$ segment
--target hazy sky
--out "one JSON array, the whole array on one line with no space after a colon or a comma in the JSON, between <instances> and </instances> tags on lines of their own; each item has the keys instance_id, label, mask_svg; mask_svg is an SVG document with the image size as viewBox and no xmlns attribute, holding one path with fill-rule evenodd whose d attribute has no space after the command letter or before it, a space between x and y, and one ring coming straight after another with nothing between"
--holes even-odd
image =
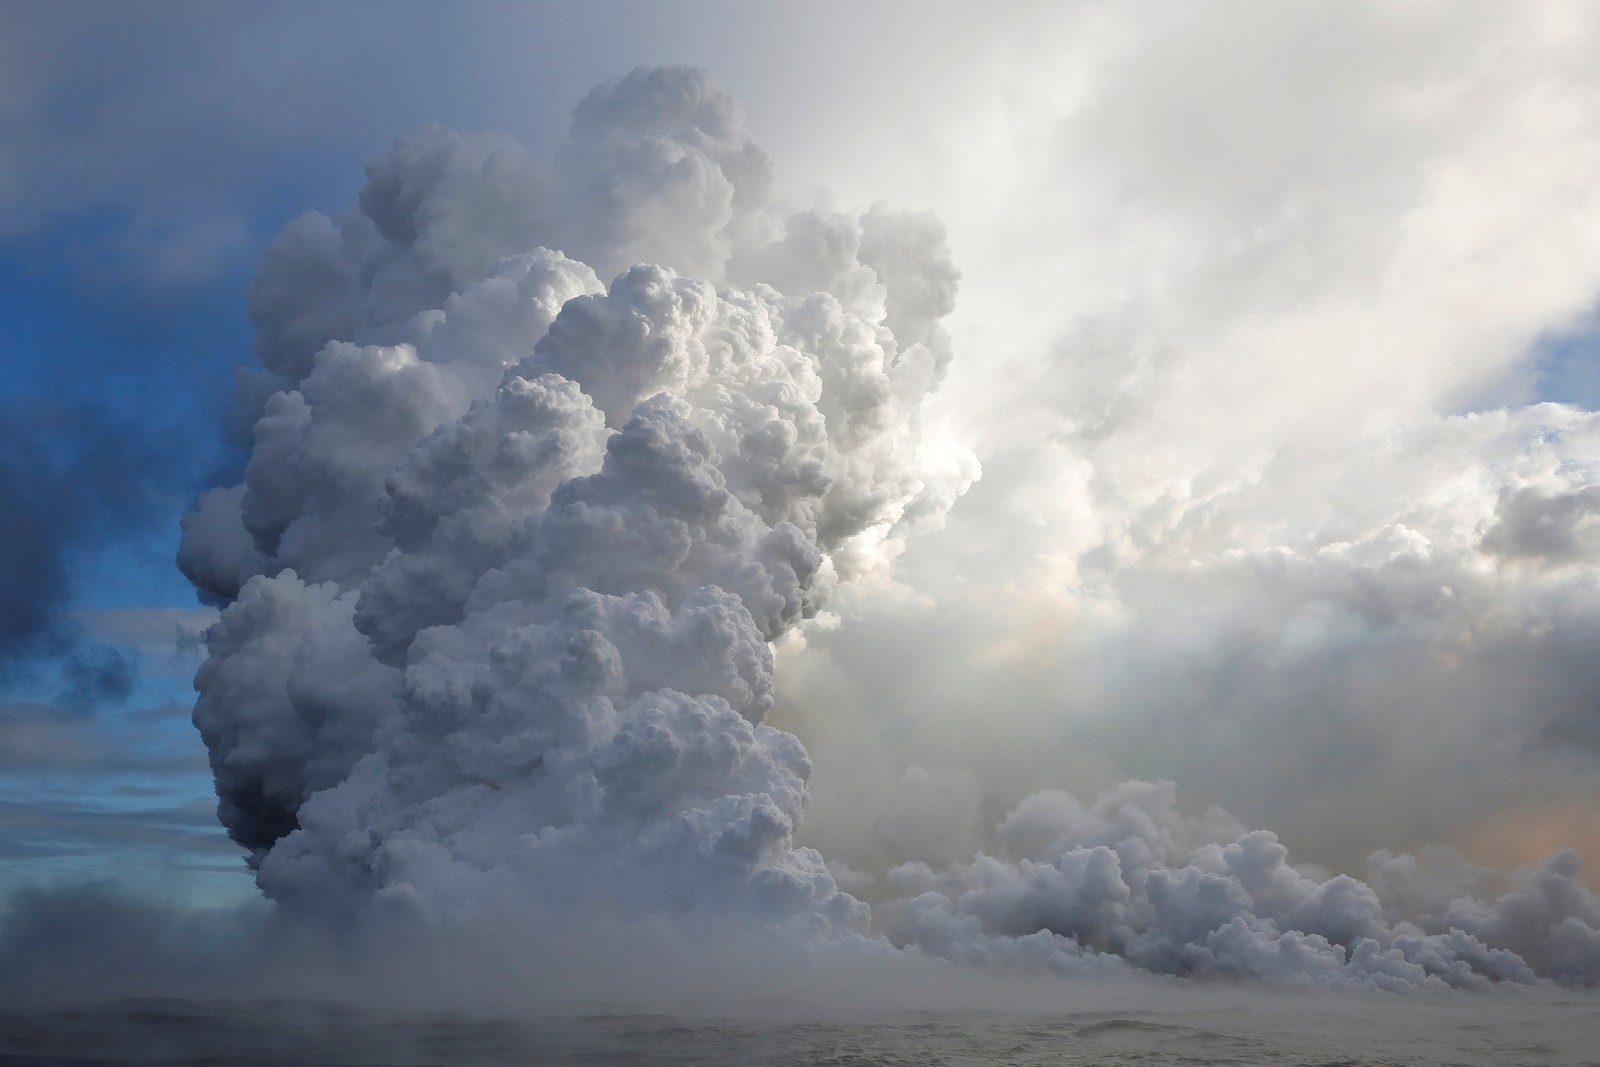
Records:
<instances>
[{"instance_id":1,"label":"hazy sky","mask_svg":"<svg viewBox=\"0 0 1600 1067\"><path fill-rule=\"evenodd\" d=\"M580 135L564 151L574 106L593 86L643 65L697 65L744 107L716 151L764 148L776 181L752 228L811 207L859 220L862 249L880 241L879 280L898 262L942 263L914 226L874 239L872 205L932 212L944 225L960 290L948 315L949 376L908 422L919 436L924 519L816 535L844 579L819 616L761 630L776 641L772 725L798 735L811 759L811 807L796 839L821 851L840 888L872 901L976 885L975 853L1027 853L1024 797L1121 797L1126 780L1172 781L1178 838L1207 826L1272 829L1300 860L1372 880L1368 854L1450 846L1477 862L1510 869L1569 845L1600 867L1600 372L1600 13L1583 4L503 4L64 4L0 3L0 889L73 873L111 874L201 900L256 892L219 824L205 749L189 720L203 633L217 618L175 568L180 520L202 490L241 482L255 410L234 415L235 373L256 363L243 293L273 236L308 209L340 218L398 139L425 125L505 133L577 190L593 162ZM780 282L775 259L708 258L691 243L602 234L571 223L570 243L607 285L635 249L717 286ZM900 343L924 327L886 280Z\"/></svg>"}]
</instances>

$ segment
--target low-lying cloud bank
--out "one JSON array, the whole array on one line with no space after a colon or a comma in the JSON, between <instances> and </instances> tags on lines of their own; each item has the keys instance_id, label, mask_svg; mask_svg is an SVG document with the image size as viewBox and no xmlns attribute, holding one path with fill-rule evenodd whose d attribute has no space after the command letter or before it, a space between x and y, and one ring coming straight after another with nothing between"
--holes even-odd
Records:
<instances>
[{"instance_id":1,"label":"low-lying cloud bank","mask_svg":"<svg viewBox=\"0 0 1600 1067\"><path fill-rule=\"evenodd\" d=\"M717 1015L823 1010L863 1015L936 1006L1026 1011L1084 1007L1085 984L1114 998L1107 1006L1160 1005L1195 978L1220 978L1284 988L1378 992L1594 987L1600 967L1600 899L1584 885L1570 849L1510 875L1471 865L1449 851L1372 857L1366 882L1294 862L1270 831L1246 830L1220 809L1191 817L1175 811L1171 784L1128 782L1085 805L1057 790L1031 795L1000 823L1000 853L938 868L912 862L893 869L866 925L845 931L802 910L780 917L724 900L653 910L603 891L553 904L531 892L460 902L443 917L417 914L415 892L334 922L299 899L224 909L182 908L107 884L57 886L14 894L0 913L0 1000L23 1007L146 997L320 1001L488 1014L651 1010Z\"/></svg>"},{"instance_id":2,"label":"low-lying cloud bank","mask_svg":"<svg viewBox=\"0 0 1600 1067\"><path fill-rule=\"evenodd\" d=\"M937 869L917 862L892 869L887 882L895 898L876 906L875 923L894 941L954 960L991 964L1027 964L1067 974L1106 975L1128 966L1163 974L1236 976L1294 985L1363 987L1390 990L1435 987L1485 988L1494 982L1600 984L1600 899L1582 882L1577 854L1565 849L1533 868L1516 871L1499 894L1492 889L1496 874L1449 856L1373 855L1366 882L1295 863L1273 832L1246 829L1218 808L1197 817L1178 813L1171 783L1125 782L1085 805L1062 791L1039 792L1025 799L997 828L1003 853Z\"/></svg>"}]
</instances>

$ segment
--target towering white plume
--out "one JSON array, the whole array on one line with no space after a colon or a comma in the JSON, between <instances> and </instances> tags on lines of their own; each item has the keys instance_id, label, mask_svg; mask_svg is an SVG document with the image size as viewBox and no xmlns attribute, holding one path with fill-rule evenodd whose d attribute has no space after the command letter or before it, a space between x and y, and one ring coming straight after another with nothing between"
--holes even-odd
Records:
<instances>
[{"instance_id":1,"label":"towering white plume","mask_svg":"<svg viewBox=\"0 0 1600 1067\"><path fill-rule=\"evenodd\" d=\"M249 296L263 374L245 394L255 442L243 484L207 493L185 523L180 563L201 591L227 604L199 676L195 719L210 750L223 821L273 898L311 910L404 900L429 913L471 909L487 895L653 909L731 909L843 931L865 926L866 908L838 890L816 852L792 845L811 766L797 738L762 724L772 704L772 640L818 610L837 580L906 524L934 520L976 476L975 462L924 468L917 408L939 381L950 348L938 321L951 309L957 276L933 219L877 208L861 217L805 213L784 224L767 209L771 162L745 132L738 105L698 70L639 70L596 89L577 106L570 139L547 169L503 136L424 129L371 168L356 210L334 220L308 213L271 244Z\"/></svg>"}]
</instances>

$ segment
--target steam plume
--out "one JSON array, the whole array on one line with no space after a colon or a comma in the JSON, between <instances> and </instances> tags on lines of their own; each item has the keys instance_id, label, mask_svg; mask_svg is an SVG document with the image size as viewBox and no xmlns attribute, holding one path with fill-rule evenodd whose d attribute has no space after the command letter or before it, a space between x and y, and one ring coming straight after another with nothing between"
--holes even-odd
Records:
<instances>
[{"instance_id":1,"label":"steam plume","mask_svg":"<svg viewBox=\"0 0 1600 1067\"><path fill-rule=\"evenodd\" d=\"M242 485L207 493L186 523L180 563L202 592L227 603L199 678L195 720L210 750L223 820L270 896L306 910L400 902L429 914L473 908L494 897L614 903L630 911L729 909L843 932L865 927L866 908L837 888L816 852L792 845L811 766L797 738L762 724L772 704L772 641L820 608L836 582L881 555L885 538L936 518L976 475L972 461L931 473L920 459L918 409L949 357L939 319L951 309L956 277L935 221L879 208L860 217L806 213L786 227L765 213L771 163L746 134L737 104L697 70L641 70L597 88L576 107L571 138L545 169L502 136L421 130L372 168L353 213L299 218L270 246L250 295L263 374L253 385L254 447ZM747 288L719 290L710 282L733 272Z\"/></svg>"},{"instance_id":2,"label":"steam plume","mask_svg":"<svg viewBox=\"0 0 1600 1067\"><path fill-rule=\"evenodd\" d=\"M772 163L746 132L738 106L700 71L645 69L600 86L577 106L570 139L545 166L504 136L423 129L370 169L356 208L337 218L303 215L269 246L249 297L261 370L240 389L253 451L242 483L206 493L186 520L179 564L204 596L225 605L199 676L195 720L210 751L222 819L266 893L296 913L345 915L377 908L446 919L515 904L552 914L576 905L634 915L746 915L800 938L885 945L959 961L1084 973L1228 974L1295 983L1385 987L1600 980L1600 905L1580 881L1574 854L1560 852L1498 893L1464 863L1379 853L1365 883L1295 863L1272 833L1248 830L1223 813L1179 815L1171 786L1127 782L1086 806L1059 791L1032 795L1000 823L995 856L895 868L874 911L839 887L819 853L793 843L812 768L800 740L763 722L773 704L773 641L822 609L836 585L886 567L903 535L939 521L979 473L971 456L924 438L920 408L945 375L957 275L935 219L880 207L858 215L809 210L783 220L769 205ZM1584 515L1592 502L1506 497L1497 552L1578 552L1575 518L1555 544L1528 514Z\"/></svg>"}]
</instances>

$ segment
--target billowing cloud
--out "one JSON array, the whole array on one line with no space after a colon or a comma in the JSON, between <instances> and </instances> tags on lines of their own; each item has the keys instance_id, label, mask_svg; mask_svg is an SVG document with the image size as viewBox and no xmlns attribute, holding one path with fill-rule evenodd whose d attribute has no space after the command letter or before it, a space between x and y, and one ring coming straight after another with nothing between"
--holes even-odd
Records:
<instances>
[{"instance_id":1,"label":"billowing cloud","mask_svg":"<svg viewBox=\"0 0 1600 1067\"><path fill-rule=\"evenodd\" d=\"M772 164L745 131L739 106L701 71L663 67L602 84L577 106L571 137L549 166L532 161L507 137L424 129L370 168L356 209L336 219L302 216L269 247L250 296L263 371L240 391L255 441L242 485L208 492L186 522L180 563L204 595L227 605L210 635L195 719L210 750L224 821L270 896L309 913L382 904L464 914L498 899L750 914L842 935L865 926L865 907L840 891L815 851L793 845L811 765L797 738L763 724L773 700L771 642L820 610L838 581L870 571L910 525L933 523L976 476L975 462L924 461L917 411L950 357L942 330L957 280L936 222L883 209L826 221L837 237L825 266L815 265L810 214L787 226L767 205ZM738 289L717 289L738 249L741 262L773 264L781 289L747 273Z\"/></svg>"},{"instance_id":2,"label":"billowing cloud","mask_svg":"<svg viewBox=\"0 0 1600 1067\"><path fill-rule=\"evenodd\" d=\"M1065 352L1098 329L1110 363L1088 358L1055 428L1037 457L1013 448L1036 415L979 433L997 450L981 521L954 505L979 476L976 460L944 435L933 391L962 375L950 332L959 275L936 217L895 208L776 210L772 162L747 132L739 106L699 70L656 67L608 81L578 103L569 140L546 163L504 136L424 128L372 166L352 211L295 219L268 248L249 295L261 369L242 383L238 405L254 446L241 483L207 492L186 520L179 565L222 615L210 634L195 718L210 752L223 821L268 894L299 915L397 912L464 919L500 908L753 919L790 936L985 964L1084 973L1224 974L1300 984L1381 987L1596 980L1599 913L1572 852L1559 852L1500 887L1464 860L1378 852L1364 881L1294 861L1280 839L1221 812L1181 815L1172 786L1125 782L1086 805L1038 780L1069 773L1075 785L1175 760L1208 792L1245 766L1247 807L1298 793L1293 826L1352 774L1386 806L1403 772L1446 781L1453 760L1483 795L1476 808L1442 785L1421 812L1489 811L1542 770L1581 775L1589 724L1576 648L1591 611L1572 570L1588 565L1592 415L1556 404L1459 415L1418 409L1487 373L1408 384L1401 402L1352 427L1347 406L1307 419L1243 404L1225 434L1203 435L1235 366L1326 316L1347 336L1349 308L1292 306L1279 320L1221 321L1178 347L1178 318L1153 348L1139 307L1113 309L1067 333ZM794 839L811 794L812 760L797 737L767 722L775 707L860 781L819 810L824 856ZM1508 312L1488 363L1572 294ZM1059 739L1019 758L1015 733L1045 721ZM1095 747L1050 768L1060 738L1093 736ZM1252 764L1265 735L1279 737L1280 765ZM1198 314L1206 301L1180 290L1170 315ZM836 715L879 695L854 728ZM1246 360L1269 386L1288 372ZM915 640L914 678L893 670ZM907 628L926 606L958 609ZM863 640L862 620L898 621ZM797 677L774 676L775 646ZM1111 136L1086 118L1073 136ZM1003 393L985 383L973 411Z\"/></svg>"}]
</instances>

